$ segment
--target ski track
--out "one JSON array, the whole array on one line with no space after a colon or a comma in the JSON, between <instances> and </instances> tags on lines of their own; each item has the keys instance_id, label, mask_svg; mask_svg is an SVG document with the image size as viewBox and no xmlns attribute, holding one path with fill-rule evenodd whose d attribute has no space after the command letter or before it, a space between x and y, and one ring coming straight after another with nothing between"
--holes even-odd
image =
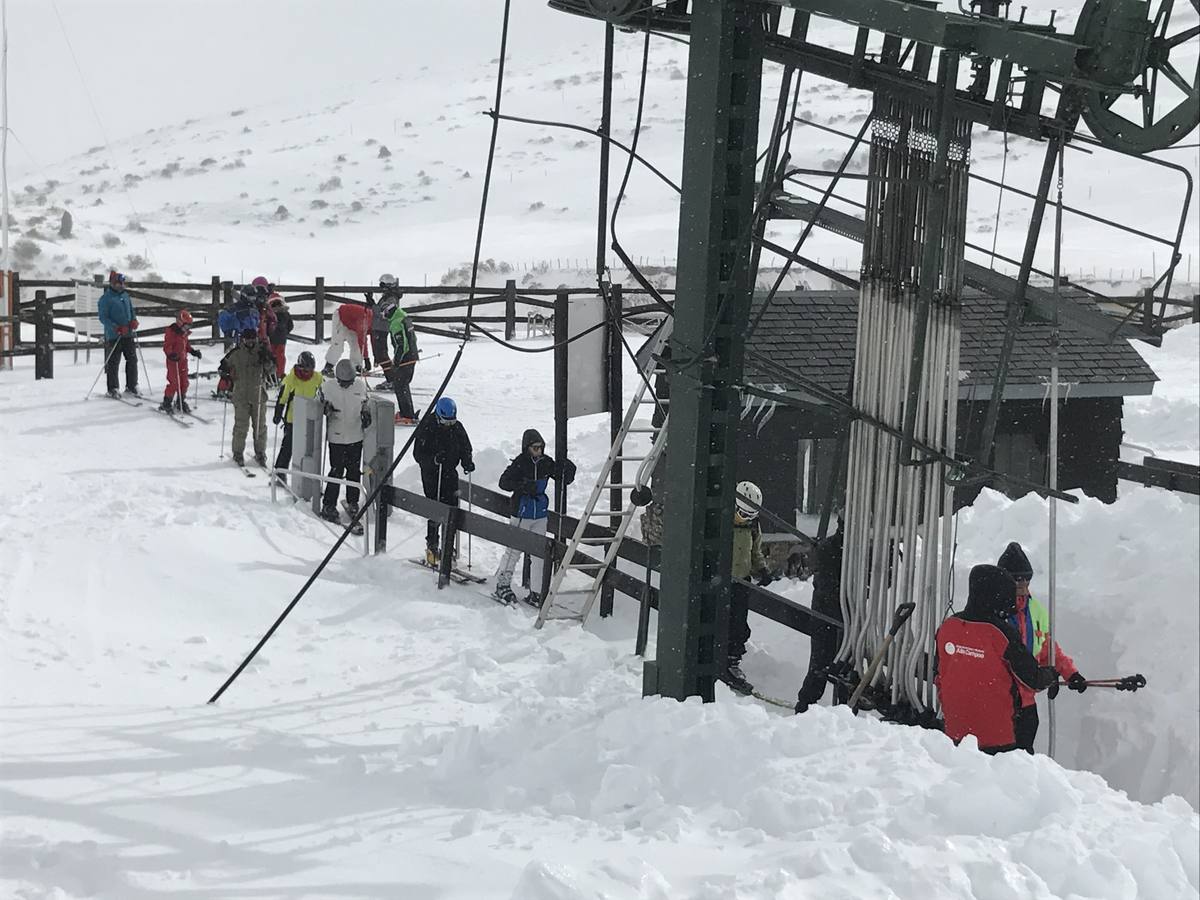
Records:
<instances>
[{"instance_id":1,"label":"ski track","mask_svg":"<svg viewBox=\"0 0 1200 900\"><path fill-rule=\"evenodd\" d=\"M246 480L219 456L220 422L183 431L137 411L79 399L95 371L59 356L56 380L34 382L28 364L0 376L0 455L6 462L9 505L0 516L0 809L0 894L5 896L146 898L202 892L215 896L691 900L789 898L1196 898L1200 884L1200 822L1179 796L1145 806L1108 787L1098 775L1019 755L991 758L932 734L820 707L799 718L720 690L717 704L640 699L640 661L631 654L636 609L625 600L611 620L533 631L530 610L498 606L470 586L434 590L434 576L402 562L423 546L424 523L394 515L389 556L363 558L353 538L218 706L204 703L273 620L329 545L330 535L304 504L270 503L267 479ZM1166 492L1138 489L1110 508L1087 500L1064 511L1060 612L1063 644L1103 624L1112 665L1146 672L1151 688L1135 696L1095 692L1060 703L1060 748L1112 740L1090 763L1136 794L1154 800L1173 789L1194 798L1196 680L1170 671L1195 655L1195 567L1196 505ZM473 342L451 388L477 450L479 484L494 484L527 424L551 434L550 355L520 356ZM1118 580L1090 541L1145 554L1133 525L1155 521L1180 534L1147 562L1177 566L1175 587L1158 592L1192 619L1170 624L1166 609L1123 606L1138 579ZM959 574L1018 529L1034 556L1043 556L1044 504L988 494L960 522ZM791 697L807 664L804 639L756 616L746 671L765 694ZM572 453L581 468L570 506L577 510L607 448L607 424L600 417L572 423ZM418 373L419 384L435 384L451 361L450 344ZM500 552L476 540L472 571L490 574ZM1071 646L1086 673L1096 661L1091 647ZM402 463L397 480L415 488L416 468ZM809 585L791 582L780 589L803 601ZM1140 782L1130 759L1154 762Z\"/></svg>"}]
</instances>

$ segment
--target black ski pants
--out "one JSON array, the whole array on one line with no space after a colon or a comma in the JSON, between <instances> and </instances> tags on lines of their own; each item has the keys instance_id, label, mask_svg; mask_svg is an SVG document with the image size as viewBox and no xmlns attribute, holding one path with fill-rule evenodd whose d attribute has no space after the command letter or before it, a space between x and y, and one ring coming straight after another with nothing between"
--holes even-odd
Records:
<instances>
[{"instance_id":1,"label":"black ski pants","mask_svg":"<svg viewBox=\"0 0 1200 900\"><path fill-rule=\"evenodd\" d=\"M1039 726L1039 717L1036 702L1019 709L1014 715L1013 722L1016 747L1030 754L1034 754L1034 743Z\"/></svg>"},{"instance_id":2,"label":"black ski pants","mask_svg":"<svg viewBox=\"0 0 1200 900\"><path fill-rule=\"evenodd\" d=\"M421 466L422 488L426 498L437 500L455 507L459 506L459 479L456 467L440 466L435 463L428 463ZM427 547L435 551L439 550L440 523L435 520L427 520Z\"/></svg>"},{"instance_id":3,"label":"black ski pants","mask_svg":"<svg viewBox=\"0 0 1200 900\"><path fill-rule=\"evenodd\" d=\"M752 634L748 622L748 606L745 596L736 591L731 590L729 612L729 631L727 647L728 666L739 663L746 650L746 643Z\"/></svg>"},{"instance_id":4,"label":"black ski pants","mask_svg":"<svg viewBox=\"0 0 1200 900\"><path fill-rule=\"evenodd\" d=\"M111 391L119 389L118 372L121 356L125 361L125 380L126 388L136 388L138 383L138 365L136 347L134 339L131 335L118 336L115 340L105 342L106 361L105 365L107 390Z\"/></svg>"},{"instance_id":5,"label":"black ski pants","mask_svg":"<svg viewBox=\"0 0 1200 900\"><path fill-rule=\"evenodd\" d=\"M415 419L416 415L409 386L414 376L415 363L393 365L390 371L390 379L395 393L397 404L397 412L400 416L411 419Z\"/></svg>"},{"instance_id":6,"label":"black ski pants","mask_svg":"<svg viewBox=\"0 0 1200 900\"><path fill-rule=\"evenodd\" d=\"M361 464L363 449L363 441L346 444L331 443L328 445L330 466L328 477L357 481L361 478ZM323 507L335 507L339 494L340 485L336 483L327 483L323 494ZM358 503L360 494L359 487L347 486L346 491L347 504L354 505Z\"/></svg>"},{"instance_id":7,"label":"black ski pants","mask_svg":"<svg viewBox=\"0 0 1200 900\"><path fill-rule=\"evenodd\" d=\"M275 469L285 469L290 468L292 453L292 443L293 423L285 421L282 425L282 435L276 459L274 465ZM286 475L280 474L280 477L286 479Z\"/></svg>"},{"instance_id":8,"label":"black ski pants","mask_svg":"<svg viewBox=\"0 0 1200 900\"><path fill-rule=\"evenodd\" d=\"M810 656L808 670L798 694L796 710L801 711L818 702L823 697L828 680L827 673L828 668L835 660L840 641L840 632L832 626L816 624L810 642ZM844 703L849 700L845 686L835 685L835 702Z\"/></svg>"}]
</instances>

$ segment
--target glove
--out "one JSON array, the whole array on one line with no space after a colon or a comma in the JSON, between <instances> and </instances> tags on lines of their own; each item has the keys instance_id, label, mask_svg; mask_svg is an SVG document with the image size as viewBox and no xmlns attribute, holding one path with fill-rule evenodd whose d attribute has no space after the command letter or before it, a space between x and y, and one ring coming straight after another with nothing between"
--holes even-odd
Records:
<instances>
[{"instance_id":1,"label":"glove","mask_svg":"<svg viewBox=\"0 0 1200 900\"><path fill-rule=\"evenodd\" d=\"M274 410L273 419L272 418L273 424L278 425L281 423L283 416L283 409L277 405Z\"/></svg>"},{"instance_id":2,"label":"glove","mask_svg":"<svg viewBox=\"0 0 1200 900\"><path fill-rule=\"evenodd\" d=\"M765 587L771 584L775 579L774 575L768 570L764 570L758 575L757 582L758 586Z\"/></svg>"},{"instance_id":3,"label":"glove","mask_svg":"<svg viewBox=\"0 0 1200 900\"><path fill-rule=\"evenodd\" d=\"M365 298L368 303L372 302L374 298L373 296L373 292L367 291L365 294Z\"/></svg>"},{"instance_id":4,"label":"glove","mask_svg":"<svg viewBox=\"0 0 1200 900\"><path fill-rule=\"evenodd\" d=\"M1057 694L1058 676L1057 670L1049 666L1039 666L1036 689L1052 689L1051 699Z\"/></svg>"},{"instance_id":5,"label":"glove","mask_svg":"<svg viewBox=\"0 0 1200 900\"><path fill-rule=\"evenodd\" d=\"M1050 700L1054 700L1058 696L1060 689L1060 685L1057 680L1047 688L1047 695Z\"/></svg>"},{"instance_id":6,"label":"glove","mask_svg":"<svg viewBox=\"0 0 1200 900\"><path fill-rule=\"evenodd\" d=\"M177 353L167 354L167 361L178 362L180 358Z\"/></svg>"},{"instance_id":7,"label":"glove","mask_svg":"<svg viewBox=\"0 0 1200 900\"><path fill-rule=\"evenodd\" d=\"M115 332L119 336L123 336L129 333L128 327L124 326L116 326Z\"/></svg>"},{"instance_id":8,"label":"glove","mask_svg":"<svg viewBox=\"0 0 1200 900\"><path fill-rule=\"evenodd\" d=\"M134 318L130 321L129 326L130 330L135 330L139 328L139 324L138 319Z\"/></svg>"},{"instance_id":9,"label":"glove","mask_svg":"<svg viewBox=\"0 0 1200 900\"><path fill-rule=\"evenodd\" d=\"M444 466L447 460L445 453L437 453L434 457L434 463L439 466Z\"/></svg>"},{"instance_id":10,"label":"glove","mask_svg":"<svg viewBox=\"0 0 1200 900\"><path fill-rule=\"evenodd\" d=\"M197 359L199 359L202 357L202 353L198 349L189 347L188 354Z\"/></svg>"},{"instance_id":11,"label":"glove","mask_svg":"<svg viewBox=\"0 0 1200 900\"><path fill-rule=\"evenodd\" d=\"M366 409L363 409L360 414L360 420L363 428L365 429L370 427L372 423L372 417L370 411Z\"/></svg>"},{"instance_id":12,"label":"glove","mask_svg":"<svg viewBox=\"0 0 1200 900\"><path fill-rule=\"evenodd\" d=\"M472 459L467 459L462 464L463 471L466 473L473 473L475 469L475 465Z\"/></svg>"},{"instance_id":13,"label":"glove","mask_svg":"<svg viewBox=\"0 0 1200 900\"><path fill-rule=\"evenodd\" d=\"M1081 693L1085 692L1088 686L1085 677L1077 672L1068 679L1067 687L1071 690Z\"/></svg>"}]
</instances>

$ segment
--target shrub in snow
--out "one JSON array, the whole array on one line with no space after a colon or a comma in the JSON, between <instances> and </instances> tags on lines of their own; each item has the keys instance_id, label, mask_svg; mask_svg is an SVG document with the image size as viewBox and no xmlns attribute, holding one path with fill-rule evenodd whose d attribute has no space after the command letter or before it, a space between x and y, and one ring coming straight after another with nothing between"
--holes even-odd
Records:
<instances>
[{"instance_id":1,"label":"shrub in snow","mask_svg":"<svg viewBox=\"0 0 1200 900\"><path fill-rule=\"evenodd\" d=\"M126 259L126 268L133 271L145 271L149 266L149 262L145 257L140 254L131 254Z\"/></svg>"},{"instance_id":2,"label":"shrub in snow","mask_svg":"<svg viewBox=\"0 0 1200 900\"><path fill-rule=\"evenodd\" d=\"M132 233L143 233L147 230L136 220L131 219L126 224L125 231Z\"/></svg>"},{"instance_id":3,"label":"shrub in snow","mask_svg":"<svg viewBox=\"0 0 1200 900\"><path fill-rule=\"evenodd\" d=\"M39 245L28 239L21 239L12 244L11 251L14 258L20 263L29 263L41 255L42 251Z\"/></svg>"},{"instance_id":4,"label":"shrub in snow","mask_svg":"<svg viewBox=\"0 0 1200 900\"><path fill-rule=\"evenodd\" d=\"M342 188L342 182L339 176L334 176L319 185L318 190L322 192L328 192Z\"/></svg>"},{"instance_id":5,"label":"shrub in snow","mask_svg":"<svg viewBox=\"0 0 1200 900\"><path fill-rule=\"evenodd\" d=\"M245 166L244 161L239 158L221 166L222 170L232 170L246 167Z\"/></svg>"},{"instance_id":6,"label":"shrub in snow","mask_svg":"<svg viewBox=\"0 0 1200 900\"><path fill-rule=\"evenodd\" d=\"M322 225L326 227L335 227L339 225L339 221L335 218L327 218L322 221Z\"/></svg>"},{"instance_id":7,"label":"shrub in snow","mask_svg":"<svg viewBox=\"0 0 1200 900\"><path fill-rule=\"evenodd\" d=\"M355 212L363 211L364 205L359 201L354 201L351 205L351 210Z\"/></svg>"},{"instance_id":8,"label":"shrub in snow","mask_svg":"<svg viewBox=\"0 0 1200 900\"><path fill-rule=\"evenodd\" d=\"M166 165L159 173L161 177L170 178L175 174L179 172L181 167L179 162L173 162Z\"/></svg>"},{"instance_id":9,"label":"shrub in snow","mask_svg":"<svg viewBox=\"0 0 1200 900\"><path fill-rule=\"evenodd\" d=\"M388 158L392 156L391 152L386 145L380 145L377 155L377 158L383 159Z\"/></svg>"},{"instance_id":10,"label":"shrub in snow","mask_svg":"<svg viewBox=\"0 0 1200 900\"><path fill-rule=\"evenodd\" d=\"M102 240L105 246L111 248L121 245L120 237L110 232L103 235Z\"/></svg>"},{"instance_id":11,"label":"shrub in snow","mask_svg":"<svg viewBox=\"0 0 1200 900\"><path fill-rule=\"evenodd\" d=\"M274 212L274 217L278 220L285 220L290 217L290 213L285 205L280 204Z\"/></svg>"},{"instance_id":12,"label":"shrub in snow","mask_svg":"<svg viewBox=\"0 0 1200 900\"><path fill-rule=\"evenodd\" d=\"M64 239L72 237L73 227L73 219L69 211L63 211L59 229L59 237Z\"/></svg>"},{"instance_id":13,"label":"shrub in snow","mask_svg":"<svg viewBox=\"0 0 1200 900\"><path fill-rule=\"evenodd\" d=\"M311 209L322 209L328 207L328 202L318 198L311 201L310 206Z\"/></svg>"},{"instance_id":14,"label":"shrub in snow","mask_svg":"<svg viewBox=\"0 0 1200 900\"><path fill-rule=\"evenodd\" d=\"M529 211L538 211L544 208L545 204L541 201L536 201L528 206Z\"/></svg>"},{"instance_id":15,"label":"shrub in snow","mask_svg":"<svg viewBox=\"0 0 1200 900\"><path fill-rule=\"evenodd\" d=\"M211 157L207 157L200 162L200 167L208 167L216 164L216 160Z\"/></svg>"},{"instance_id":16,"label":"shrub in snow","mask_svg":"<svg viewBox=\"0 0 1200 900\"><path fill-rule=\"evenodd\" d=\"M378 143L374 138L370 138L365 141L365 146L373 146Z\"/></svg>"}]
</instances>

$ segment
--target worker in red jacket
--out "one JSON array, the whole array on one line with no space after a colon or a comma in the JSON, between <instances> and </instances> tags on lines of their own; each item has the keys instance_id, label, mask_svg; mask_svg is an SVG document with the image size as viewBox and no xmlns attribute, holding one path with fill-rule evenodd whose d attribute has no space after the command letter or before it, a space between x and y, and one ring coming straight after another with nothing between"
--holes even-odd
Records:
<instances>
[{"instance_id":1,"label":"worker in red jacket","mask_svg":"<svg viewBox=\"0 0 1200 900\"><path fill-rule=\"evenodd\" d=\"M161 407L162 411L173 415L176 405L180 411L186 414L191 411L186 399L189 383L188 370L189 362L187 358L189 355L198 359L202 356L199 350L190 346L189 334L194 319L188 310L178 310L175 323L167 327L164 333L163 350L166 360L166 378L167 382Z\"/></svg>"},{"instance_id":2,"label":"worker in red jacket","mask_svg":"<svg viewBox=\"0 0 1200 900\"><path fill-rule=\"evenodd\" d=\"M944 717L946 734L957 743L967 735L974 735L982 751L995 753L1018 749L1015 720L1022 707L1021 688L1037 692L1057 682L1057 673L1051 667L1040 667L1035 657L1007 621L1016 606L1016 584L1009 574L995 565L977 565L970 571L968 600L964 611L946 619L936 633L937 667L936 680Z\"/></svg>"},{"instance_id":3,"label":"worker in red jacket","mask_svg":"<svg viewBox=\"0 0 1200 900\"><path fill-rule=\"evenodd\" d=\"M339 306L332 318L332 333L323 373L325 377L333 377L335 363L342 357L343 344L349 344L350 360L357 371L369 370L371 366L369 355L368 338L374 314L374 299L368 298L365 306L347 303Z\"/></svg>"}]
</instances>

